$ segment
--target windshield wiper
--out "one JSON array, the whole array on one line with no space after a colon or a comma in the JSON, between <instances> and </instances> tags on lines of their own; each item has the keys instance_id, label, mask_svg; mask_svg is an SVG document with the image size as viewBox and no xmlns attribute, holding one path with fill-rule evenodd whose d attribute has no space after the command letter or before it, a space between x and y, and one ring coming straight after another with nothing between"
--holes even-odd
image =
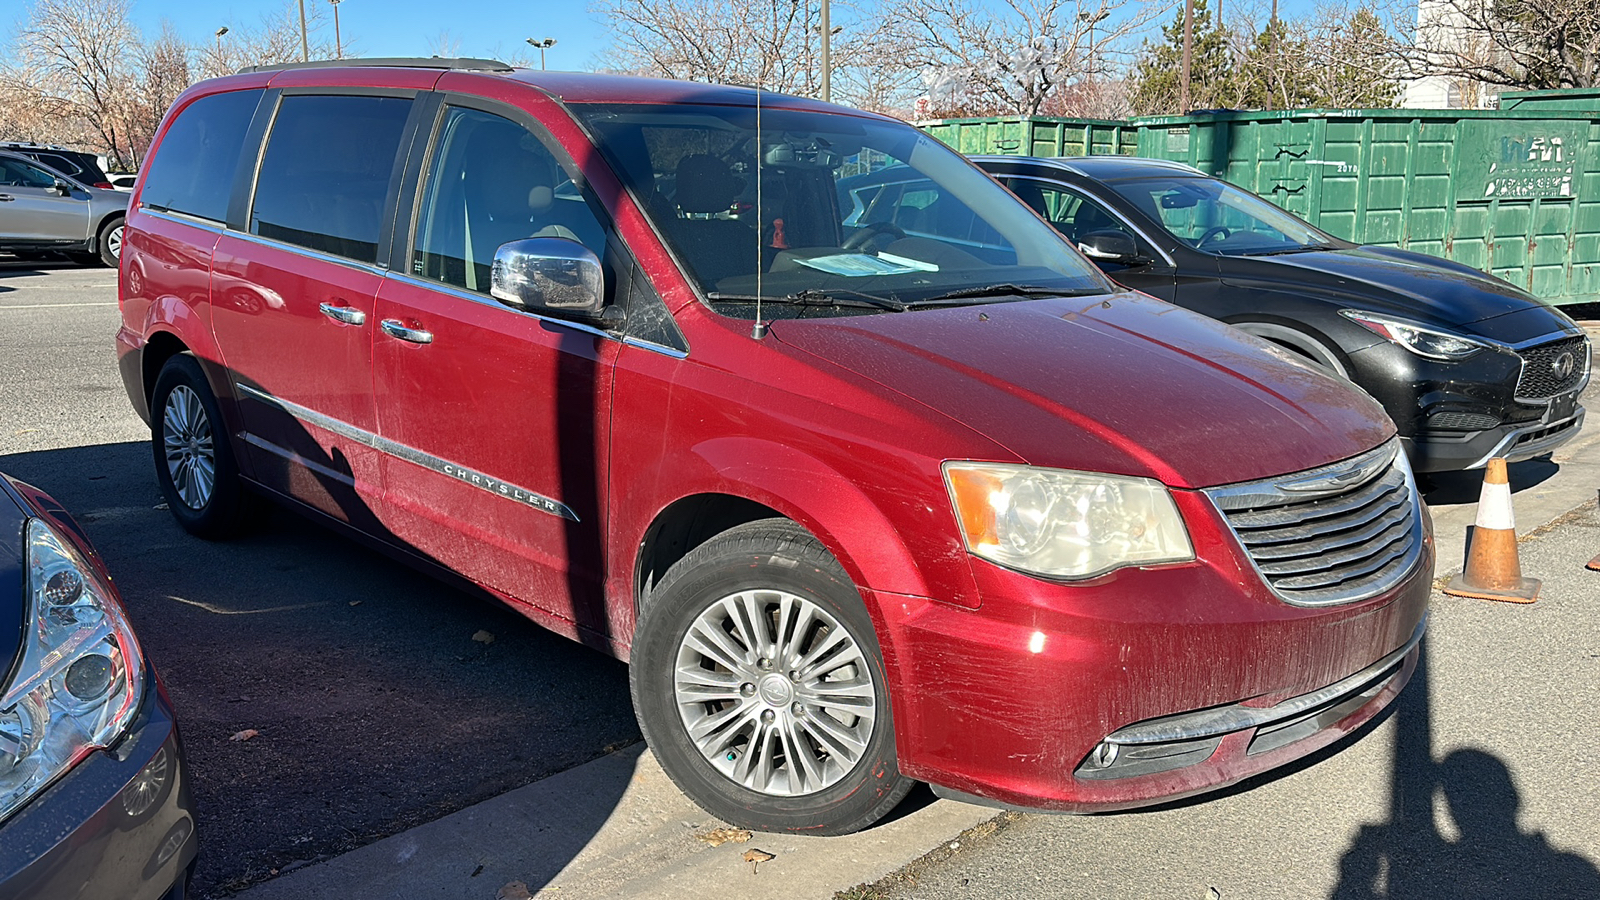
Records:
<instances>
[{"instance_id":1,"label":"windshield wiper","mask_svg":"<svg viewBox=\"0 0 1600 900\"><path fill-rule=\"evenodd\" d=\"M849 289L832 289L826 290L812 288L777 297L709 291L705 298L714 303L754 303L759 302L803 306L847 307L876 308L902 312L908 308L908 304L889 298Z\"/></svg>"},{"instance_id":2,"label":"windshield wiper","mask_svg":"<svg viewBox=\"0 0 1600 900\"><path fill-rule=\"evenodd\" d=\"M958 289L912 302L907 306L916 307L970 300L992 299L996 302L1001 302L1010 297L1060 297L1083 296L1105 293L1101 288L1081 289L1052 288L1039 285L1022 285L1011 283L999 283L983 286Z\"/></svg>"},{"instance_id":3,"label":"windshield wiper","mask_svg":"<svg viewBox=\"0 0 1600 900\"><path fill-rule=\"evenodd\" d=\"M1257 251L1248 251L1237 254L1241 256L1260 256L1283 255L1304 252L1322 251L1340 249L1335 245L1320 243L1300 245L1288 247Z\"/></svg>"}]
</instances>

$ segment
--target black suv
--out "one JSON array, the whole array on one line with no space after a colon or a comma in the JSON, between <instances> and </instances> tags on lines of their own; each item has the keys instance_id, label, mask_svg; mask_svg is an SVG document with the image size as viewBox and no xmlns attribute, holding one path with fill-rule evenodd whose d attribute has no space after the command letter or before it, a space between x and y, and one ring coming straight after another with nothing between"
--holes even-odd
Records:
<instances>
[{"instance_id":1,"label":"black suv","mask_svg":"<svg viewBox=\"0 0 1600 900\"><path fill-rule=\"evenodd\" d=\"M97 157L93 154L61 147L30 142L0 142L0 149L22 155L41 163L88 186L107 190L114 189L109 177L101 168Z\"/></svg>"},{"instance_id":2,"label":"black suv","mask_svg":"<svg viewBox=\"0 0 1600 900\"><path fill-rule=\"evenodd\" d=\"M1251 193L1178 163L1125 157L1027 158L994 156L973 160L1024 200L1113 278L1125 285L1221 320L1281 346L1356 383L1381 402L1396 424L1418 472L1478 468L1497 455L1515 461L1546 454L1578 433L1585 415L1577 397L1589 379L1591 349L1586 335L1569 317L1516 287L1459 263L1397 249L1353 244L1330 235ZM852 224L888 223L909 233L939 210L921 204L914 174L886 169L841 185L841 198Z\"/></svg>"}]
</instances>

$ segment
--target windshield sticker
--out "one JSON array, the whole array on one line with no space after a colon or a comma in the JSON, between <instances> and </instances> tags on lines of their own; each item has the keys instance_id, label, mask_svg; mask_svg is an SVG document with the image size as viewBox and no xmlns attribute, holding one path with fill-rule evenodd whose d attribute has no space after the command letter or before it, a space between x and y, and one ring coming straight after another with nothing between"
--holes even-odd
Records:
<instances>
[{"instance_id":1,"label":"windshield sticker","mask_svg":"<svg viewBox=\"0 0 1600 900\"><path fill-rule=\"evenodd\" d=\"M800 264L830 274L851 277L895 275L916 272L937 272L940 268L934 264L884 253L875 256L866 254L839 254L795 260Z\"/></svg>"}]
</instances>

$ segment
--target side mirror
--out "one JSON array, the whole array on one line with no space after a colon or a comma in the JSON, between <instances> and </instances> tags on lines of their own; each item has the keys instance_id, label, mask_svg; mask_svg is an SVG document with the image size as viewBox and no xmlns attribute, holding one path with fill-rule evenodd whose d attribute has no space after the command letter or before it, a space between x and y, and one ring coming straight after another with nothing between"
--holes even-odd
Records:
<instances>
[{"instance_id":1,"label":"side mirror","mask_svg":"<svg viewBox=\"0 0 1600 900\"><path fill-rule=\"evenodd\" d=\"M532 311L546 311L584 320L602 320L604 311L604 277L599 258L577 241L559 237L536 237L505 243L497 249L491 271L491 296L507 305Z\"/></svg>"},{"instance_id":2,"label":"side mirror","mask_svg":"<svg viewBox=\"0 0 1600 900\"><path fill-rule=\"evenodd\" d=\"M53 189L62 196L70 196L72 192L72 186L61 178L54 179Z\"/></svg>"},{"instance_id":3,"label":"side mirror","mask_svg":"<svg viewBox=\"0 0 1600 900\"><path fill-rule=\"evenodd\" d=\"M1140 259L1137 246L1133 238L1124 231L1112 229L1091 232L1080 237L1077 245L1079 250L1092 260L1132 264Z\"/></svg>"}]
</instances>

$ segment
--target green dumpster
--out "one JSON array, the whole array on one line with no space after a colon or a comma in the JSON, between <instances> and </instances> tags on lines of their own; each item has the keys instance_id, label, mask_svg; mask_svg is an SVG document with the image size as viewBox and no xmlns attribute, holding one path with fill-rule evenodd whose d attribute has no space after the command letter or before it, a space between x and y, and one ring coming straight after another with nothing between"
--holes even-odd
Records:
<instances>
[{"instance_id":1,"label":"green dumpster","mask_svg":"<svg viewBox=\"0 0 1600 900\"><path fill-rule=\"evenodd\" d=\"M1545 91L1505 95L1503 110L1303 110L1252 112L1213 111L1178 117L1145 117L1122 123L1070 119L950 120L922 124L926 131L966 153L1000 153L1067 156L1089 153L1118 153L1183 162L1251 190L1336 235L1365 244L1394 246L1452 259L1492 273L1553 304L1600 302L1600 91ZM1055 140L1054 136L1104 135L1103 140Z\"/></svg>"}]
</instances>

